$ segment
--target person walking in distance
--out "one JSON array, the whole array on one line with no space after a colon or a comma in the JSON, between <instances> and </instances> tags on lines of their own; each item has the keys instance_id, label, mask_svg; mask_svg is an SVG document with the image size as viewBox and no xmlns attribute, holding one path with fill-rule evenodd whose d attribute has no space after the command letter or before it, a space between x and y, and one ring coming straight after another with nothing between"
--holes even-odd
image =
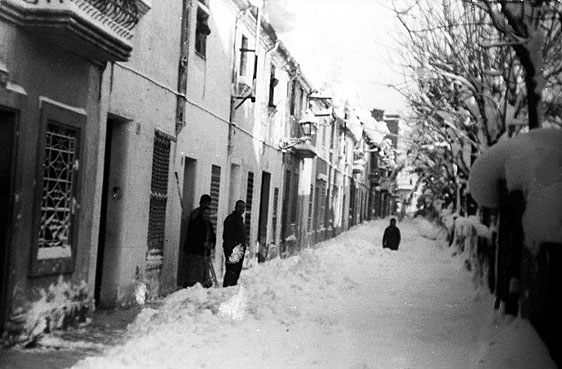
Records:
<instances>
[{"instance_id":1,"label":"person walking in distance","mask_svg":"<svg viewBox=\"0 0 562 369\"><path fill-rule=\"evenodd\" d=\"M383 249L388 248L391 250L398 250L399 244L400 244L401 236L400 231L398 227L396 227L396 218L391 218L389 226L385 229L383 237Z\"/></svg>"},{"instance_id":2,"label":"person walking in distance","mask_svg":"<svg viewBox=\"0 0 562 369\"><path fill-rule=\"evenodd\" d=\"M227 216L224 222L223 239L223 247L225 259L225 265L226 269L223 283L223 287L235 286L237 283L241 272L247 243L246 238L246 231L243 217L245 210L245 202L241 200L238 200L235 205L235 209L231 214Z\"/></svg>"}]
</instances>

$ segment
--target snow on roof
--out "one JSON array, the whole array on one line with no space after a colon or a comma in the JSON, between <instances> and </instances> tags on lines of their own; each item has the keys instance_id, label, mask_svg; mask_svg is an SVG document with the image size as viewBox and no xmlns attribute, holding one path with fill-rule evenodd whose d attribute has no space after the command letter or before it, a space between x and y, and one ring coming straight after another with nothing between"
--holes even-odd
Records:
<instances>
[{"instance_id":1,"label":"snow on roof","mask_svg":"<svg viewBox=\"0 0 562 369\"><path fill-rule=\"evenodd\" d=\"M522 190L526 199L526 209L522 220L527 245L533 251L537 251L542 242L562 242L562 130L556 129L541 129L531 131L508 141L501 142L492 147L476 160L471 170L471 176L469 184L471 195L481 205L492 207L499 207L499 196L498 183L500 179L505 179L509 190Z\"/></svg>"},{"instance_id":2,"label":"snow on roof","mask_svg":"<svg viewBox=\"0 0 562 369\"><path fill-rule=\"evenodd\" d=\"M370 112L365 110L359 109L356 112L358 118L361 122L363 126L363 129L368 138L374 143L378 145L382 142L387 134L391 134L385 122L380 122L371 116Z\"/></svg>"},{"instance_id":3,"label":"snow on roof","mask_svg":"<svg viewBox=\"0 0 562 369\"><path fill-rule=\"evenodd\" d=\"M346 120L346 124L348 129L357 142L361 139L363 132L363 128L360 121L359 120L354 112L352 112Z\"/></svg>"}]
</instances>

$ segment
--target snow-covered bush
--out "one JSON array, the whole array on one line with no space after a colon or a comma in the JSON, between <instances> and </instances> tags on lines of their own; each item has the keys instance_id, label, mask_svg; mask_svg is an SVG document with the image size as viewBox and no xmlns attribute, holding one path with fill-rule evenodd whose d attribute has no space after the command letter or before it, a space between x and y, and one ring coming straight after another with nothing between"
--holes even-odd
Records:
<instances>
[{"instance_id":1,"label":"snow-covered bush","mask_svg":"<svg viewBox=\"0 0 562 369\"><path fill-rule=\"evenodd\" d=\"M499 181L505 181L508 191L521 190L525 196L526 206L522 219L522 223L525 235L525 246L536 256L540 246L544 242L562 243L562 129L537 129L521 135L511 140L499 143L488 150L475 162L471 170L470 187L473 198L481 205L491 207L498 207L500 203L500 196L497 185Z\"/></svg>"}]
</instances>

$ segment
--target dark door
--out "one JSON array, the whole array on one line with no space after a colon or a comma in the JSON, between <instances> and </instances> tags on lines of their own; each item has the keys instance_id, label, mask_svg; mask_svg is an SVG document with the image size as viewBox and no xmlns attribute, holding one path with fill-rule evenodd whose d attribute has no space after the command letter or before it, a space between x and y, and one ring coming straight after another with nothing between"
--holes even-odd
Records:
<instances>
[{"instance_id":1,"label":"dark door","mask_svg":"<svg viewBox=\"0 0 562 369\"><path fill-rule=\"evenodd\" d=\"M14 163L16 140L16 113L12 111L0 109L0 207L3 211L0 211L0 333L2 331L5 315L8 311L9 302L7 299L7 290L9 270L11 225L13 201L13 185Z\"/></svg>"},{"instance_id":2,"label":"dark door","mask_svg":"<svg viewBox=\"0 0 562 369\"><path fill-rule=\"evenodd\" d=\"M271 175L267 172L263 172L262 175L260 202L259 225L258 230L258 240L260 247L258 255L258 261L262 262L266 260L268 252L267 236L268 216L269 205L270 189L270 181Z\"/></svg>"},{"instance_id":3,"label":"dark door","mask_svg":"<svg viewBox=\"0 0 562 369\"><path fill-rule=\"evenodd\" d=\"M98 243L98 249L96 263L96 274L94 292L94 298L97 306L99 304L103 270L103 260L105 251L106 239L107 218L108 196L109 181L111 165L111 155L113 138L114 122L108 118L105 144L103 177L102 192L102 199L100 215L100 221Z\"/></svg>"},{"instance_id":4,"label":"dark door","mask_svg":"<svg viewBox=\"0 0 562 369\"><path fill-rule=\"evenodd\" d=\"M121 232L122 220L121 198L123 193L123 179L124 167L127 162L127 138L130 126L128 122L121 119L108 117L107 121L106 140L105 144L101 207L97 257L96 262L96 273L94 291L94 295L96 306L111 304L113 298L103 291L113 282L116 259L116 248L118 244L118 236Z\"/></svg>"},{"instance_id":5,"label":"dark door","mask_svg":"<svg viewBox=\"0 0 562 369\"><path fill-rule=\"evenodd\" d=\"M181 222L180 235L180 242L178 256L177 286L182 287L185 285L185 278L187 274L187 264L183 246L186 236L190 212L199 205L195 196L196 174L196 167L197 161L191 158L185 157L184 162L183 189L181 196L182 204L182 210L183 214ZM176 190L180 191L179 182Z\"/></svg>"}]
</instances>

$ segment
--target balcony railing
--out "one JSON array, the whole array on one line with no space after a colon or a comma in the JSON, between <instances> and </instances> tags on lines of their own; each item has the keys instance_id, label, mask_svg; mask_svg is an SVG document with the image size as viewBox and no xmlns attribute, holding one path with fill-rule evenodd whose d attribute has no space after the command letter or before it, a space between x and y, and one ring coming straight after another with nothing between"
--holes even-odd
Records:
<instances>
[{"instance_id":1,"label":"balcony railing","mask_svg":"<svg viewBox=\"0 0 562 369\"><path fill-rule=\"evenodd\" d=\"M2 0L0 4L0 18L6 18L43 38L48 38L64 48L82 56L101 61L123 61L127 60L132 50L133 31L139 20L150 9L143 0Z\"/></svg>"}]
</instances>

